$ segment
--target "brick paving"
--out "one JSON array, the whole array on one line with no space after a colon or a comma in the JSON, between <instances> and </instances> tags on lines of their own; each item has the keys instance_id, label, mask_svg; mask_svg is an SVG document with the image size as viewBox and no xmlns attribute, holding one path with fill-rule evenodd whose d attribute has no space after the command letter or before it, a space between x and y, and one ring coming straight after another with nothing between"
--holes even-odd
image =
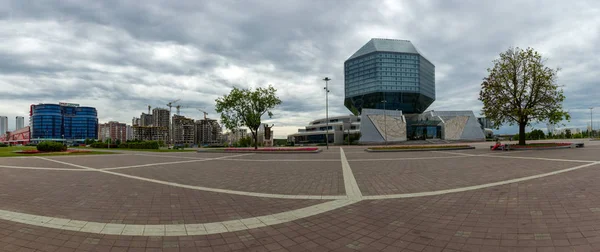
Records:
<instances>
[{"instance_id":1,"label":"brick paving","mask_svg":"<svg viewBox=\"0 0 600 252\"><path fill-rule=\"evenodd\" d=\"M105 168L116 167L151 164L154 163L173 162L182 161L181 158L167 156L164 157L148 156L120 155L111 155L95 156L91 155L83 157L79 158L76 158L72 156L58 157L51 156L46 157L55 160L71 163L77 165L84 166L92 168ZM58 164L64 167L69 168L74 166L63 165L65 164ZM52 161L47 163L53 163ZM182 159L187 160L189 159Z\"/></svg>"},{"instance_id":2,"label":"brick paving","mask_svg":"<svg viewBox=\"0 0 600 252\"><path fill-rule=\"evenodd\" d=\"M50 168L59 168L78 169L82 169L80 168L68 166L68 167L62 164L51 162L34 157L18 158L0 158L0 166L14 166L27 167Z\"/></svg>"},{"instance_id":3,"label":"brick paving","mask_svg":"<svg viewBox=\"0 0 600 252\"><path fill-rule=\"evenodd\" d=\"M399 199L365 200L337 209L275 225L219 234L164 237L105 235L40 227L0 219L0 251L283 251L600 251L600 175L600 163L573 171L515 183L443 195ZM134 220L121 217L137 212L136 221L148 223L167 223L180 222L201 223L282 212L324 202L319 200L275 199L206 192L181 188L91 171L85 172L5 169L0 168L0 209L77 219L98 218L106 222ZM378 153L373 157L358 148L347 148L345 152L362 193L390 193L375 186L379 182L381 188L400 188L405 190L426 191L435 188L458 187L486 181L498 181L577 166L581 163L502 158L468 157L424 160L352 161L358 159L407 157L406 153ZM338 162L264 162L216 160L180 165L113 170L123 172L135 169L138 176L156 176L166 180L176 176L183 183L194 183L200 180L196 170L186 165L206 163L215 168L213 180L223 180L231 187L236 180L245 189L270 190L259 183L273 184L273 193L314 191L312 182L298 182L293 179L319 181L318 177L341 169ZM569 151L565 158L588 160L598 148ZM538 151L513 153L508 155L560 158L561 152ZM314 160L339 158L339 149L313 155ZM441 153L422 152L414 155L420 157L449 155ZM359 181L372 181L372 188L364 185ZM278 159L284 156L271 155L263 158ZM460 153L486 154L478 150ZM181 156L197 157L195 153L185 153ZM73 157L60 160L70 162L80 157ZM304 188L299 191L289 190L296 187ZM192 212L194 219L185 219ZM85 163L86 156L77 161ZM233 175L236 171L245 175ZM334 183L328 179L322 183Z\"/></svg>"},{"instance_id":4,"label":"brick paving","mask_svg":"<svg viewBox=\"0 0 600 252\"><path fill-rule=\"evenodd\" d=\"M408 193L442 190L488 183L523 177L544 173L576 166L582 164L573 162L559 162L539 160L505 159L485 157L462 157L450 159L428 159L395 161L349 161L360 188L364 195L374 195Z\"/></svg>"},{"instance_id":5,"label":"brick paving","mask_svg":"<svg viewBox=\"0 0 600 252\"><path fill-rule=\"evenodd\" d=\"M320 200L297 200L262 198L214 193L180 188L156 184L94 172L77 172L0 169L0 209L48 216L109 223L142 224L198 223L231 220L258 216L292 210L324 202Z\"/></svg>"},{"instance_id":6,"label":"brick paving","mask_svg":"<svg viewBox=\"0 0 600 252\"><path fill-rule=\"evenodd\" d=\"M312 162L262 162L224 161L218 160L179 164L171 167L170 165L151 167L134 168L114 171L121 173L185 184L224 189L266 193L298 195L341 195L345 193L341 165L338 156L338 161L319 164Z\"/></svg>"}]
</instances>

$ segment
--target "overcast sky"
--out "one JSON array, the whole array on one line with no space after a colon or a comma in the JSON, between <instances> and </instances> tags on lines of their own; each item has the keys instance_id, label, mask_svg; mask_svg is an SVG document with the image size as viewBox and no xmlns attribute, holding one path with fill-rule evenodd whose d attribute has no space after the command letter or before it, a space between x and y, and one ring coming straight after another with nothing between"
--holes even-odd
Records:
<instances>
[{"instance_id":1,"label":"overcast sky","mask_svg":"<svg viewBox=\"0 0 600 252\"><path fill-rule=\"evenodd\" d=\"M600 68L600 4L596 1L407 1L336 1L332 0L212 1L95 1L72 0L50 1L0 1L0 115L9 116L9 129L15 129L14 116L27 116L29 104L68 102L97 107L100 122L115 120L131 124L131 118L147 110L147 105L162 107L171 100L181 99L180 104L192 107L181 110L182 114L199 119L203 115L193 108L203 108L211 118L219 118L214 109L214 99L229 92L232 87L251 88L273 84L283 102L274 112L274 118L265 121L274 124L275 137L284 137L313 120L325 116L324 77L330 77L330 115L341 115L350 113L343 105L343 62L371 38L409 39L436 67L436 100L430 108L438 110L474 110L478 115L482 105L477 99L482 79L498 54L512 46L532 47L548 58L547 65L553 68L560 67L558 83L564 87L567 98L564 107L571 112L573 119L566 125L584 128L589 124L589 106L600 106L598 73ZM509 132L515 128L502 128L502 132ZM596 109L596 117L600 120L600 109Z\"/></svg>"}]
</instances>

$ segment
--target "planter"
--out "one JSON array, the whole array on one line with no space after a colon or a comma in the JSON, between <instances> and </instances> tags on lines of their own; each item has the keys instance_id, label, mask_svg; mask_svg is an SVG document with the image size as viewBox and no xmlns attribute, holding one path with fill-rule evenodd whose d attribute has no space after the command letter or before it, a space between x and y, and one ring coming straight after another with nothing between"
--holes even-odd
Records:
<instances>
[{"instance_id":1,"label":"planter","mask_svg":"<svg viewBox=\"0 0 600 252\"><path fill-rule=\"evenodd\" d=\"M213 152L222 153L316 153L321 152L321 149L316 147L306 147L304 148L260 148L256 149L252 148L226 148L206 149L202 149L196 152L210 152L215 153Z\"/></svg>"},{"instance_id":2,"label":"planter","mask_svg":"<svg viewBox=\"0 0 600 252\"><path fill-rule=\"evenodd\" d=\"M508 150L506 151L513 150L542 150L555 149L578 148L583 148L585 144L581 143L541 143L539 144L531 144L523 146L519 145L515 145L505 144L500 146L495 150ZM494 150L493 149L494 146L490 146L490 149Z\"/></svg>"}]
</instances>

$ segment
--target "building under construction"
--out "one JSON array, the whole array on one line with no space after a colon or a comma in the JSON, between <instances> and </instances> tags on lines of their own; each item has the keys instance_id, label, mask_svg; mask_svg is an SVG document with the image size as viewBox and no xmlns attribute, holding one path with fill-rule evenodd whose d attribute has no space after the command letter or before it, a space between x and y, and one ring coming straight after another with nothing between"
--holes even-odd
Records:
<instances>
[{"instance_id":1,"label":"building under construction","mask_svg":"<svg viewBox=\"0 0 600 252\"><path fill-rule=\"evenodd\" d=\"M196 141L199 145L203 145L222 144L221 140L222 132L221 128L217 121L213 119L206 118L201 120L196 120L195 125L196 123Z\"/></svg>"},{"instance_id":2,"label":"building under construction","mask_svg":"<svg viewBox=\"0 0 600 252\"><path fill-rule=\"evenodd\" d=\"M192 145L196 143L196 127L193 119L178 115L173 115L172 121L173 129L173 140L174 144L185 144Z\"/></svg>"},{"instance_id":3,"label":"building under construction","mask_svg":"<svg viewBox=\"0 0 600 252\"><path fill-rule=\"evenodd\" d=\"M133 139L135 140L148 141L152 140L159 141L166 143L168 139L168 128L166 127L148 126L132 126L133 135Z\"/></svg>"}]
</instances>

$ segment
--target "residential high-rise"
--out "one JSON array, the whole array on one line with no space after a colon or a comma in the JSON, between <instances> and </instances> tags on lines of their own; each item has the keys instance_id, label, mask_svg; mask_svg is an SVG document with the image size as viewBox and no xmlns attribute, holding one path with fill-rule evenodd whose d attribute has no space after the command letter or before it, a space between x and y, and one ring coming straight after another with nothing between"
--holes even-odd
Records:
<instances>
[{"instance_id":1,"label":"residential high-rise","mask_svg":"<svg viewBox=\"0 0 600 252\"><path fill-rule=\"evenodd\" d=\"M22 116L16 116L15 126L16 126L15 130L17 130L25 127L24 122L24 117Z\"/></svg>"},{"instance_id":2,"label":"residential high-rise","mask_svg":"<svg viewBox=\"0 0 600 252\"><path fill-rule=\"evenodd\" d=\"M153 115L151 114L142 113L139 122L139 126L152 126L154 122L153 121Z\"/></svg>"},{"instance_id":3,"label":"residential high-rise","mask_svg":"<svg viewBox=\"0 0 600 252\"><path fill-rule=\"evenodd\" d=\"M120 142L125 142L127 139L127 127L125 123L121 123L114 121L110 121L110 122L98 125L99 131L98 138L100 141L104 141L110 138L113 143L117 142L116 141L116 140L120 140Z\"/></svg>"},{"instance_id":4,"label":"residential high-rise","mask_svg":"<svg viewBox=\"0 0 600 252\"><path fill-rule=\"evenodd\" d=\"M166 129L167 133L166 140L167 143L172 143L173 139L171 135L172 134L170 124L170 112L168 109L160 108L156 108L152 109L152 116L153 122L152 126L161 128Z\"/></svg>"},{"instance_id":5,"label":"residential high-rise","mask_svg":"<svg viewBox=\"0 0 600 252\"><path fill-rule=\"evenodd\" d=\"M134 139L133 130L132 126L131 125L127 125L126 128L126 140L132 140Z\"/></svg>"},{"instance_id":6,"label":"residential high-rise","mask_svg":"<svg viewBox=\"0 0 600 252\"><path fill-rule=\"evenodd\" d=\"M98 127L97 110L92 107L80 107L79 104L65 103L57 104L39 104L30 106L31 126L31 140L36 142L45 140L82 142L86 139L97 139L98 135Z\"/></svg>"},{"instance_id":7,"label":"residential high-rise","mask_svg":"<svg viewBox=\"0 0 600 252\"><path fill-rule=\"evenodd\" d=\"M0 135L5 135L8 130L8 117L6 116L0 116Z\"/></svg>"},{"instance_id":8,"label":"residential high-rise","mask_svg":"<svg viewBox=\"0 0 600 252\"><path fill-rule=\"evenodd\" d=\"M350 111L356 115L360 114L363 108L372 109L399 110L406 114L423 113L435 99L435 66L419 52L411 42L407 40L385 39L373 38L344 62L345 77L344 81L345 91L345 99L344 104Z\"/></svg>"},{"instance_id":9,"label":"residential high-rise","mask_svg":"<svg viewBox=\"0 0 600 252\"><path fill-rule=\"evenodd\" d=\"M221 127L216 120L208 118L207 119L199 120L195 121L196 127L196 142L200 145L220 144L222 137L222 131Z\"/></svg>"},{"instance_id":10,"label":"residential high-rise","mask_svg":"<svg viewBox=\"0 0 600 252\"><path fill-rule=\"evenodd\" d=\"M168 109L160 108L154 108L152 111L153 126L162 127L169 127L170 113Z\"/></svg>"},{"instance_id":11,"label":"residential high-rise","mask_svg":"<svg viewBox=\"0 0 600 252\"><path fill-rule=\"evenodd\" d=\"M134 117L132 119L132 124L130 125L135 126L140 126L140 118Z\"/></svg>"},{"instance_id":12,"label":"residential high-rise","mask_svg":"<svg viewBox=\"0 0 600 252\"><path fill-rule=\"evenodd\" d=\"M193 119L178 115L173 115L172 121L173 127L173 140L174 144L184 144L193 145L196 140L196 133L194 121Z\"/></svg>"}]
</instances>

